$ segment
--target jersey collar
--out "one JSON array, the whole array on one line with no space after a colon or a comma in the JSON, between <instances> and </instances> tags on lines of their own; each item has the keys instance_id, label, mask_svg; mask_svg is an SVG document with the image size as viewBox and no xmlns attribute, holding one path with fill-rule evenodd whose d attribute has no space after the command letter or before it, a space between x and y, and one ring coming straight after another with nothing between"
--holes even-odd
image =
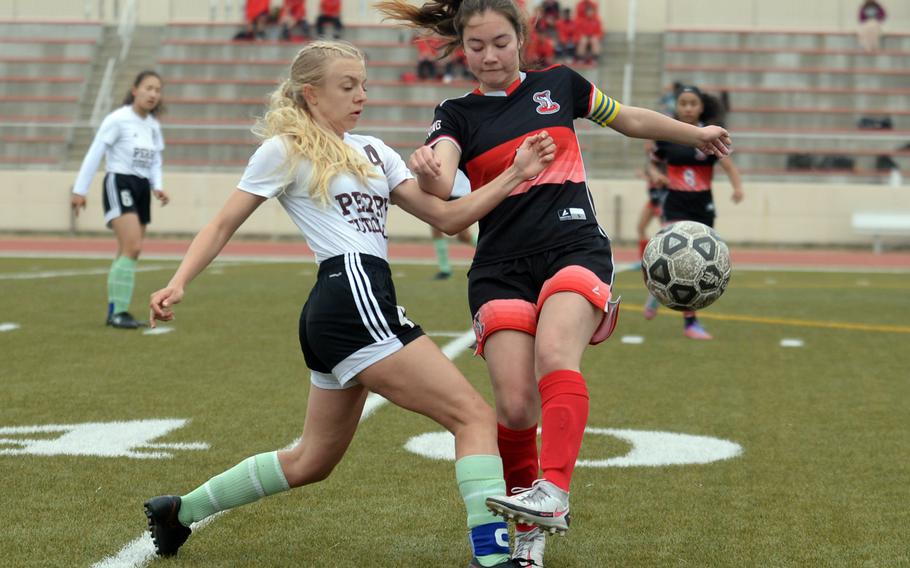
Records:
<instances>
[{"instance_id":1,"label":"jersey collar","mask_svg":"<svg viewBox=\"0 0 910 568\"><path fill-rule=\"evenodd\" d=\"M484 93L477 87L472 93L483 96L495 96L506 97L512 94L524 80L526 76L526 72L520 72L518 78L504 90L492 91Z\"/></svg>"}]
</instances>

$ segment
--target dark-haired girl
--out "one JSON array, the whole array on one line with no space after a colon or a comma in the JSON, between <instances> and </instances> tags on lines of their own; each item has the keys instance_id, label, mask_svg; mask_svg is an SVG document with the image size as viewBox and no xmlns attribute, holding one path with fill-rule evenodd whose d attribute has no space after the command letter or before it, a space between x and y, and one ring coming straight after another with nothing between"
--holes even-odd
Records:
<instances>
[{"instance_id":1,"label":"dark-haired girl","mask_svg":"<svg viewBox=\"0 0 910 568\"><path fill-rule=\"evenodd\" d=\"M120 329L135 329L141 325L128 311L133 292L136 267L147 225L150 221L150 198L153 194L164 206L169 202L169 196L163 191L161 168L164 142L157 117L162 110L162 80L155 71L143 71L137 75L120 108L109 114L101 124L85 157L72 190L71 205L74 215L86 207L86 196L93 177L103 157L107 163L103 186L103 204L106 224L114 231L118 242L118 250L108 277L108 296L107 325Z\"/></svg>"},{"instance_id":2,"label":"dark-haired girl","mask_svg":"<svg viewBox=\"0 0 910 568\"><path fill-rule=\"evenodd\" d=\"M545 128L559 147L553 164L539 176L523 183L481 220L479 241L469 276L469 300L477 336L477 353L485 357L492 381L499 424L499 445L510 497L486 499L492 510L519 521L514 557L541 566L546 532L564 533L569 527L569 488L588 417L589 395L579 364L587 346L607 339L615 324L619 299L612 297L613 265L610 241L596 219L573 121L582 117L631 137L667 139L701 148L704 153L726 155L731 140L721 127L697 128L646 109L620 105L575 71L559 64L537 72L524 72L520 56L527 37L525 16L512 0L437 0L418 7L401 0L390 0L377 5L387 16L446 39L448 48L464 47L468 66L480 84L477 90L438 104L425 145L415 151L408 162L422 189L443 198L449 197L457 169L461 169L476 188L506 169L522 139ZM538 418L542 430L539 456L537 445Z\"/></svg>"},{"instance_id":3,"label":"dark-haired girl","mask_svg":"<svg viewBox=\"0 0 910 568\"><path fill-rule=\"evenodd\" d=\"M719 164L726 173L733 187L732 201L738 204L744 196L739 172L730 158L706 154L698 149L672 142L662 140L657 142L652 156L651 177L667 189L662 208L662 220L664 224L687 220L695 221L714 227L715 209L711 187L715 164ZM708 128L705 124L722 124L726 108L721 101L712 96L703 93L695 86L682 86L677 93L675 118L693 126ZM684 332L687 338L701 340L713 339L699 322L694 311L684 313ZM651 320L657 314L658 304L654 296L649 296L645 306L644 317ZM655 168L658 164L666 164L666 176Z\"/></svg>"}]
</instances>

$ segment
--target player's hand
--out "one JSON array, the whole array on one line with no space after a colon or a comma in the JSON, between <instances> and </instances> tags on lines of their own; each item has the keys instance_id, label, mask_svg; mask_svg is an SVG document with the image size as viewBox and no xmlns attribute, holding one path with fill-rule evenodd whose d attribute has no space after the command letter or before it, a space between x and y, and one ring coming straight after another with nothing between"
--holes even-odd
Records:
<instances>
[{"instance_id":1,"label":"player's hand","mask_svg":"<svg viewBox=\"0 0 910 568\"><path fill-rule=\"evenodd\" d=\"M170 199L168 195L165 191L161 190L153 190L153 195L161 202L162 206L165 206L169 203Z\"/></svg>"},{"instance_id":2,"label":"player's hand","mask_svg":"<svg viewBox=\"0 0 910 568\"><path fill-rule=\"evenodd\" d=\"M184 294L184 289L175 287L167 287L153 293L150 298L150 305L149 324L151 328L156 328L156 321L172 321L175 316L171 308L174 305L180 303Z\"/></svg>"},{"instance_id":3,"label":"player's hand","mask_svg":"<svg viewBox=\"0 0 910 568\"><path fill-rule=\"evenodd\" d=\"M654 187L660 187L664 188L669 186L669 179L666 175L662 174L656 174L652 175L650 181Z\"/></svg>"},{"instance_id":4,"label":"player's hand","mask_svg":"<svg viewBox=\"0 0 910 568\"><path fill-rule=\"evenodd\" d=\"M737 204L741 202L744 198L744 194L742 190L734 188L733 194L732 195L732 199L733 203Z\"/></svg>"},{"instance_id":5,"label":"player's hand","mask_svg":"<svg viewBox=\"0 0 910 568\"><path fill-rule=\"evenodd\" d=\"M73 213L75 217L78 217L80 209L85 209L86 205L86 199L84 196L77 194L72 194L71 199L71 208Z\"/></svg>"},{"instance_id":6,"label":"player's hand","mask_svg":"<svg viewBox=\"0 0 910 568\"><path fill-rule=\"evenodd\" d=\"M519 175L524 179L530 179L535 177L547 167L555 158L557 147L554 141L547 131L542 131L524 139L517 150L513 164Z\"/></svg>"},{"instance_id":7,"label":"player's hand","mask_svg":"<svg viewBox=\"0 0 910 568\"><path fill-rule=\"evenodd\" d=\"M732 141L728 132L723 128L716 126L707 126L698 129L696 147L704 153L708 155L716 155L719 159L732 154Z\"/></svg>"},{"instance_id":8,"label":"player's hand","mask_svg":"<svg viewBox=\"0 0 910 568\"><path fill-rule=\"evenodd\" d=\"M422 146L413 152L408 161L408 168L415 174L419 176L427 176L436 179L442 174L442 164L436 154L435 150L428 146Z\"/></svg>"}]
</instances>

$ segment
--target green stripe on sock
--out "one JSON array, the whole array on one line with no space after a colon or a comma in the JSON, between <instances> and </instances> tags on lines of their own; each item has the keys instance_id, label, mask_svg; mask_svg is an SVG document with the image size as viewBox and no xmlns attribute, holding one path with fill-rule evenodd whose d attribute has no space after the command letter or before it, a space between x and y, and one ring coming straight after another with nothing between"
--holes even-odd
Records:
<instances>
[{"instance_id":1,"label":"green stripe on sock","mask_svg":"<svg viewBox=\"0 0 910 568\"><path fill-rule=\"evenodd\" d=\"M125 256L119 256L112 263L108 278L108 301L114 305L114 313L118 313L128 311L133 293L135 282L135 273L137 261Z\"/></svg>"},{"instance_id":2,"label":"green stripe on sock","mask_svg":"<svg viewBox=\"0 0 910 568\"><path fill-rule=\"evenodd\" d=\"M186 526L206 518L214 513L257 501L263 497L284 491L290 488L278 461L277 452L273 451L250 457L228 470L212 478L202 485L181 498L182 503L178 515L180 522Z\"/></svg>"},{"instance_id":3,"label":"green stripe on sock","mask_svg":"<svg viewBox=\"0 0 910 568\"><path fill-rule=\"evenodd\" d=\"M451 268L448 257L448 242L444 237L439 239L434 239L433 242L437 257L440 272L451 273Z\"/></svg>"}]
</instances>

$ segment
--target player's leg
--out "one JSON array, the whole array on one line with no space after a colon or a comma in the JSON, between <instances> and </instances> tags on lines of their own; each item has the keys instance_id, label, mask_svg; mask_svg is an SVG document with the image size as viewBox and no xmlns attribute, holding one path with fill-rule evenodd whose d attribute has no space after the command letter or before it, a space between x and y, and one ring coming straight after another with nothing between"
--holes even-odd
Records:
<instances>
[{"instance_id":1,"label":"player's leg","mask_svg":"<svg viewBox=\"0 0 910 568\"><path fill-rule=\"evenodd\" d=\"M397 405L429 417L450 431L455 437L456 461L456 479L467 510L467 524L470 534L474 556L472 566L492 566L503 565L509 561L509 543L507 526L486 509L485 502L486 497L505 494L502 465L496 446L495 416L491 408L451 362L428 337L422 336L413 340L393 354L373 364L357 375L358 381Z\"/></svg>"},{"instance_id":2,"label":"player's leg","mask_svg":"<svg viewBox=\"0 0 910 568\"><path fill-rule=\"evenodd\" d=\"M448 242L444 234L436 228L431 227L431 236L438 263L438 271L434 278L437 280L447 279L451 276L452 270L449 261L449 249Z\"/></svg>"},{"instance_id":3,"label":"player's leg","mask_svg":"<svg viewBox=\"0 0 910 568\"><path fill-rule=\"evenodd\" d=\"M175 554L191 532L189 526L218 512L254 502L264 497L325 479L343 456L356 430L367 392L361 385L339 390L322 389L313 385L309 395L303 435L291 450L268 452L249 457L233 467L213 477L186 495L154 497L144 504L157 554L166 556Z\"/></svg>"},{"instance_id":4,"label":"player's leg","mask_svg":"<svg viewBox=\"0 0 910 568\"><path fill-rule=\"evenodd\" d=\"M136 213L129 212L112 219L110 223L117 239L118 247L117 255L111 266L108 278L108 324L118 328L131 329L138 327L138 322L128 313L135 285L135 273L142 242L143 228Z\"/></svg>"},{"instance_id":5,"label":"player's leg","mask_svg":"<svg viewBox=\"0 0 910 568\"><path fill-rule=\"evenodd\" d=\"M649 240L649 237L647 233L647 228L650 222L654 217L654 213L653 208L650 202L646 202L639 216L637 227L637 231L639 242L639 260L641 260L643 256L644 250Z\"/></svg>"}]
</instances>

